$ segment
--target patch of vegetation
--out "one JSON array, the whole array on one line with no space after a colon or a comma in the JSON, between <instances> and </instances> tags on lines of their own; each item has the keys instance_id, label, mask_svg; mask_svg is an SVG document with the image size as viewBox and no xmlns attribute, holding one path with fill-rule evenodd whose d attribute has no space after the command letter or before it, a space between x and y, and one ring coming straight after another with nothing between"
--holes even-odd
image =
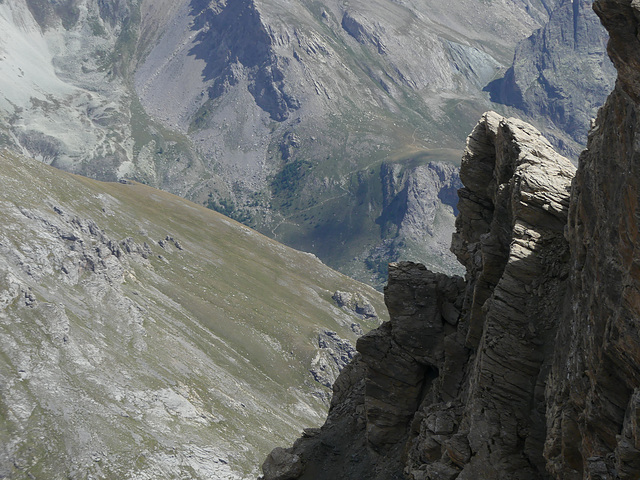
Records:
<instances>
[{"instance_id":1,"label":"patch of vegetation","mask_svg":"<svg viewBox=\"0 0 640 480\"><path fill-rule=\"evenodd\" d=\"M251 214L246 210L238 207L232 199L228 198L223 198L218 200L214 198L212 193L210 193L207 202L206 207L210 209L218 212L241 223L248 224L251 219Z\"/></svg>"},{"instance_id":2,"label":"patch of vegetation","mask_svg":"<svg viewBox=\"0 0 640 480\"><path fill-rule=\"evenodd\" d=\"M130 107L131 136L134 142L133 149L134 162L139 163L141 152L151 155L158 181L149 181L152 179L139 176L131 177L135 180L156 185L161 185L163 180L169 175L175 174L176 165L180 163L180 170L192 165L195 159L190 140L184 135L166 128L148 116L138 98L133 96Z\"/></svg>"},{"instance_id":3,"label":"patch of vegetation","mask_svg":"<svg viewBox=\"0 0 640 480\"><path fill-rule=\"evenodd\" d=\"M122 27L119 36L111 53L105 60L101 67L111 75L121 76L126 78L130 67L135 59L136 50L138 38L138 27L141 21L140 4L133 4L131 9L126 17L121 20Z\"/></svg>"},{"instance_id":4,"label":"patch of vegetation","mask_svg":"<svg viewBox=\"0 0 640 480\"><path fill-rule=\"evenodd\" d=\"M366 268L372 272L375 276L381 279L385 279L388 275L388 260L386 257L378 256L373 257L372 256L365 258L365 264ZM385 260L384 262L381 260Z\"/></svg>"},{"instance_id":5,"label":"patch of vegetation","mask_svg":"<svg viewBox=\"0 0 640 480\"><path fill-rule=\"evenodd\" d=\"M273 195L279 197L285 201L292 199L300 187L303 179L311 172L313 165L310 161L304 160L296 160L288 164L273 177L270 183Z\"/></svg>"},{"instance_id":6,"label":"patch of vegetation","mask_svg":"<svg viewBox=\"0 0 640 480\"><path fill-rule=\"evenodd\" d=\"M189 133L206 128L208 125L208 121L210 116L214 109L213 100L209 99L198 109L193 118L189 126Z\"/></svg>"},{"instance_id":7,"label":"patch of vegetation","mask_svg":"<svg viewBox=\"0 0 640 480\"><path fill-rule=\"evenodd\" d=\"M80 11L76 4L75 0L66 0L55 2L49 2L46 0L27 0L27 5L34 18L43 30L50 26L52 22L52 18L55 16L59 17L65 30L69 30L75 26L79 19Z\"/></svg>"},{"instance_id":8,"label":"patch of vegetation","mask_svg":"<svg viewBox=\"0 0 640 480\"><path fill-rule=\"evenodd\" d=\"M458 144L463 145L464 141L475 126L476 122L484 112L485 107L476 102L465 100L451 99L446 102L444 109L445 115L443 116L442 131L448 131L451 137L459 139Z\"/></svg>"}]
</instances>

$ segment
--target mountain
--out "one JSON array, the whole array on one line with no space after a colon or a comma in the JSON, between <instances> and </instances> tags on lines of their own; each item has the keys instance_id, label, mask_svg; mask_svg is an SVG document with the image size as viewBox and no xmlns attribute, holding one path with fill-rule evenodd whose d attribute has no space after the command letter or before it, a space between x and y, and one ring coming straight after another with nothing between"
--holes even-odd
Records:
<instances>
[{"instance_id":1,"label":"mountain","mask_svg":"<svg viewBox=\"0 0 640 480\"><path fill-rule=\"evenodd\" d=\"M276 447L263 464L264 480L342 478L437 480L504 479L632 479L640 477L640 435L637 427L640 381L638 354L640 257L637 250L640 170L637 139L640 98L640 7L632 0L597 0L593 6L611 36L607 49L619 74L614 88L597 117L577 170L569 160L557 154L535 128L521 121L486 113L469 137L460 173L463 184L452 249L466 269L465 279L430 272L423 265L407 262L392 264L385 296L391 320L358 340L358 354L336 381L331 409L323 427L297 440L291 448Z\"/></svg>"},{"instance_id":2,"label":"mountain","mask_svg":"<svg viewBox=\"0 0 640 480\"><path fill-rule=\"evenodd\" d=\"M539 132L526 123L487 112L469 137L462 163L459 209L452 249L467 271L465 279L430 272L423 265L407 262L392 264L384 298L392 320L357 341L358 357L338 379L328 420L315 437L298 440L290 450L275 449L263 465L266 480L281 478L365 478L384 479L541 478L544 419L537 406L544 398L544 383L549 372L556 329L555 316L566 288L568 247L563 232L568 217L570 185L576 169L569 160L557 154ZM332 444L338 456L326 456L318 444ZM295 476L278 475L303 465Z\"/></svg>"},{"instance_id":3,"label":"mountain","mask_svg":"<svg viewBox=\"0 0 640 480\"><path fill-rule=\"evenodd\" d=\"M582 0L564 0L552 11L548 22L528 38L518 44L512 65L506 72L504 77L493 82L487 87L495 101L516 107L545 128L545 133L561 151L577 157L587 141L587 134L591 121L613 87L615 78L615 69L606 54L607 33L597 17L591 13L592 1Z\"/></svg>"},{"instance_id":4,"label":"mountain","mask_svg":"<svg viewBox=\"0 0 640 480\"><path fill-rule=\"evenodd\" d=\"M217 213L167 193L136 183L104 183L63 172L4 150L0 152L0 348L0 478L203 478L234 479L256 477L259 463L275 442L289 442L305 428L317 425L327 410L330 383L354 353L352 345L362 332L378 325L387 315L379 293L324 266L315 256L292 250Z\"/></svg>"},{"instance_id":5,"label":"mountain","mask_svg":"<svg viewBox=\"0 0 640 480\"><path fill-rule=\"evenodd\" d=\"M104 180L135 179L211 207L295 248L314 253L333 267L378 286L385 282L387 261L402 258L417 260L444 271L460 271L441 239L453 230L455 203L449 191L460 186L456 172L445 166L458 164L465 138L480 114L492 106L484 88L511 64L516 44L554 18L553 11L564 2L545 0L479 2L464 0L445 4L432 0L341 2L222 0L161 1L41 0L6 0L0 4L2 55L0 59L0 142L62 169ZM411 236L412 211L435 211L433 235ZM569 92L572 98L593 85L584 79ZM559 142L567 136L561 131L555 131ZM583 9L578 14L586 18L593 13Z\"/></svg>"}]
</instances>

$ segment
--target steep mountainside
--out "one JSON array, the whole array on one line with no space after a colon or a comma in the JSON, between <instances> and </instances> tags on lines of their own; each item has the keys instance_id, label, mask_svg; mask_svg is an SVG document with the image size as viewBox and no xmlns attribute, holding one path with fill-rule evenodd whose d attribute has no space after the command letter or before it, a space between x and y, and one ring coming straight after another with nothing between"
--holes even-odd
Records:
<instances>
[{"instance_id":1,"label":"steep mountainside","mask_svg":"<svg viewBox=\"0 0 640 480\"><path fill-rule=\"evenodd\" d=\"M392 320L358 340L356 360L337 378L332 405L326 424L287 449L275 448L263 465L264 479L362 478L430 480L513 479L636 479L640 477L640 435L638 428L640 369L638 337L640 276L638 265L640 151L638 146L640 90L640 7L632 0L596 0L595 9L611 35L608 50L619 74L616 86L596 120L577 172L568 160L556 154L530 125L486 113L469 138L461 169L460 211L451 248L466 268L466 280L429 272L422 265L403 263L392 265L385 299Z\"/></svg>"},{"instance_id":2,"label":"steep mountainside","mask_svg":"<svg viewBox=\"0 0 640 480\"><path fill-rule=\"evenodd\" d=\"M556 146L576 157L586 143L588 130L591 121L613 87L615 76L615 69L606 54L607 33L597 17L591 11L593 2L589 0L563 0L552 12L546 25L517 46L513 66L508 69L503 78L492 83L489 88L492 94L492 100L516 107L533 119L547 128L546 133ZM570 138L561 138L567 133Z\"/></svg>"},{"instance_id":3,"label":"steep mountainside","mask_svg":"<svg viewBox=\"0 0 640 480\"><path fill-rule=\"evenodd\" d=\"M611 35L608 51L618 71L616 87L598 116L574 183L567 235L571 249L570 280L571 295L567 299L558 340L565 348L556 350L549 384L546 392L548 409L547 422L548 433L545 450L551 472L559 478L609 478L632 479L640 477L640 433L637 426L640 385L640 349L638 331L640 320L640 285L638 241L639 236L640 164L639 125L638 118L640 99L640 5L634 1L598 0L593 6Z\"/></svg>"},{"instance_id":4,"label":"steep mountainside","mask_svg":"<svg viewBox=\"0 0 640 480\"><path fill-rule=\"evenodd\" d=\"M315 257L290 249L212 211L172 195L138 184L103 183L68 174L4 151L0 153L0 421L0 477L13 479L44 478L209 478L224 479L255 478L259 463L275 440L290 442L302 429L319 423L326 410L329 385L354 352L352 345L360 333L377 325L385 312L380 293L327 268Z\"/></svg>"},{"instance_id":5,"label":"steep mountainside","mask_svg":"<svg viewBox=\"0 0 640 480\"><path fill-rule=\"evenodd\" d=\"M457 163L466 133L490 103L483 88L511 63L515 44L548 21L560 1L492 1L458 0L444 4L434 0L337 2L254 0L131 1L66 0L52 3L33 0L6 0L0 4L0 83L0 141L55 166L101 179L134 178L211 207L297 248L312 252L339 269L373 283L384 283L388 259L413 258L449 272L456 261L442 247L442 236L452 229L454 205L444 199L457 176L441 165ZM435 204L438 214L433 235L412 236L401 224L412 217L411 210L433 210ZM388 209L385 187L403 177L393 209ZM401 192L406 188L426 187L415 197ZM433 181L424 182L424 168L431 164ZM584 80L578 87L589 90L593 86ZM589 10L579 10L581 16L593 15Z\"/></svg>"}]
</instances>

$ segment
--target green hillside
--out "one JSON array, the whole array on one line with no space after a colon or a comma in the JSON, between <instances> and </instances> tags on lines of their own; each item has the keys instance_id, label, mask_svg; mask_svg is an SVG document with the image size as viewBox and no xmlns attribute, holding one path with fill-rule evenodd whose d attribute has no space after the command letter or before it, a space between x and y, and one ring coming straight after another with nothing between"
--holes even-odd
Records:
<instances>
[{"instance_id":1,"label":"green hillside","mask_svg":"<svg viewBox=\"0 0 640 480\"><path fill-rule=\"evenodd\" d=\"M311 365L332 356L318 347L318 335L326 329L354 343L359 324L367 331L381 320L339 309L331 296L338 290L358 294L369 300L379 315L387 315L379 293L328 268L313 256L290 249L211 210L141 184L104 183L66 173L3 151L0 156L0 478L250 478L273 445L289 443L303 428L320 424L326 412L328 393L310 374Z\"/></svg>"}]
</instances>

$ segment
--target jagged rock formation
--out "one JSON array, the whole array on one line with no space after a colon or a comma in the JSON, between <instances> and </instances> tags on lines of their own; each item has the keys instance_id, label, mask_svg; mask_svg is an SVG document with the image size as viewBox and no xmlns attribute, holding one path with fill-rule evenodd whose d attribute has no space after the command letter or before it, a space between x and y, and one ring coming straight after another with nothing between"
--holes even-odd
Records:
<instances>
[{"instance_id":1,"label":"jagged rock formation","mask_svg":"<svg viewBox=\"0 0 640 480\"><path fill-rule=\"evenodd\" d=\"M349 372L360 371L359 386L344 387L339 379L338 389L352 391L346 399L337 394L327 423L316 437L300 440L289 453L301 458L300 465L313 464L312 473L317 471L314 445L340 434L361 439L348 447L348 453L326 461L322 466L338 478L402 478L404 472L415 479L444 478L537 478L543 472L544 414L534 407L544 403L544 382L549 371L556 327L555 316L563 297L568 270L568 246L563 234L569 205L570 182L575 170L570 161L554 152L550 145L534 128L522 122L487 113L470 136L461 169L460 209L452 249L467 269L467 280L431 273L423 265L404 263L391 265L385 297L392 321L358 340L359 359ZM304 469L297 478L318 478ZM336 450L346 446L333 440ZM347 421L339 412L349 410Z\"/></svg>"},{"instance_id":2,"label":"jagged rock formation","mask_svg":"<svg viewBox=\"0 0 640 480\"><path fill-rule=\"evenodd\" d=\"M504 77L491 83L488 87L493 101L516 107L540 123L556 126L546 130L545 134L558 149L576 158L586 143L588 130L591 121L613 87L615 79L615 69L606 54L607 33L592 10L592 0L562 0L552 11L546 24L517 46L512 66L506 71Z\"/></svg>"},{"instance_id":3,"label":"jagged rock formation","mask_svg":"<svg viewBox=\"0 0 640 480\"><path fill-rule=\"evenodd\" d=\"M556 349L551 376L546 388L548 433L545 452L550 470L556 478L567 479L581 478L590 479L607 478L634 479L640 477L640 433L637 428L640 384L640 349L638 333L640 314L638 295L640 285L638 241L640 232L639 215L640 147L637 140L640 133L638 118L640 99L640 41L637 35L640 22L640 7L635 0L598 0L593 7L612 36L607 49L618 72L617 85L597 117L594 129L590 133L588 147L580 157L580 166L574 183L567 235L571 249L570 282L571 295L567 297L558 339L563 348Z\"/></svg>"},{"instance_id":4,"label":"jagged rock formation","mask_svg":"<svg viewBox=\"0 0 640 480\"><path fill-rule=\"evenodd\" d=\"M617 85L599 114L573 181L574 168L528 125L487 113L469 138L461 170L460 211L451 248L467 269L465 281L434 274L419 265L405 263L392 266L385 298L392 320L358 341L359 358L338 378L329 417L322 429L265 461L265 479L324 478L407 478L415 480L528 479L636 479L640 477L640 435L638 428L640 365L638 338L640 277L638 252L640 189L638 105L640 101L640 7L632 0L597 0L593 6L612 36L608 49L618 73ZM331 445L333 450L321 452L323 445ZM295 469L286 461L296 457ZM319 467L329 473L318 476Z\"/></svg>"}]
</instances>

